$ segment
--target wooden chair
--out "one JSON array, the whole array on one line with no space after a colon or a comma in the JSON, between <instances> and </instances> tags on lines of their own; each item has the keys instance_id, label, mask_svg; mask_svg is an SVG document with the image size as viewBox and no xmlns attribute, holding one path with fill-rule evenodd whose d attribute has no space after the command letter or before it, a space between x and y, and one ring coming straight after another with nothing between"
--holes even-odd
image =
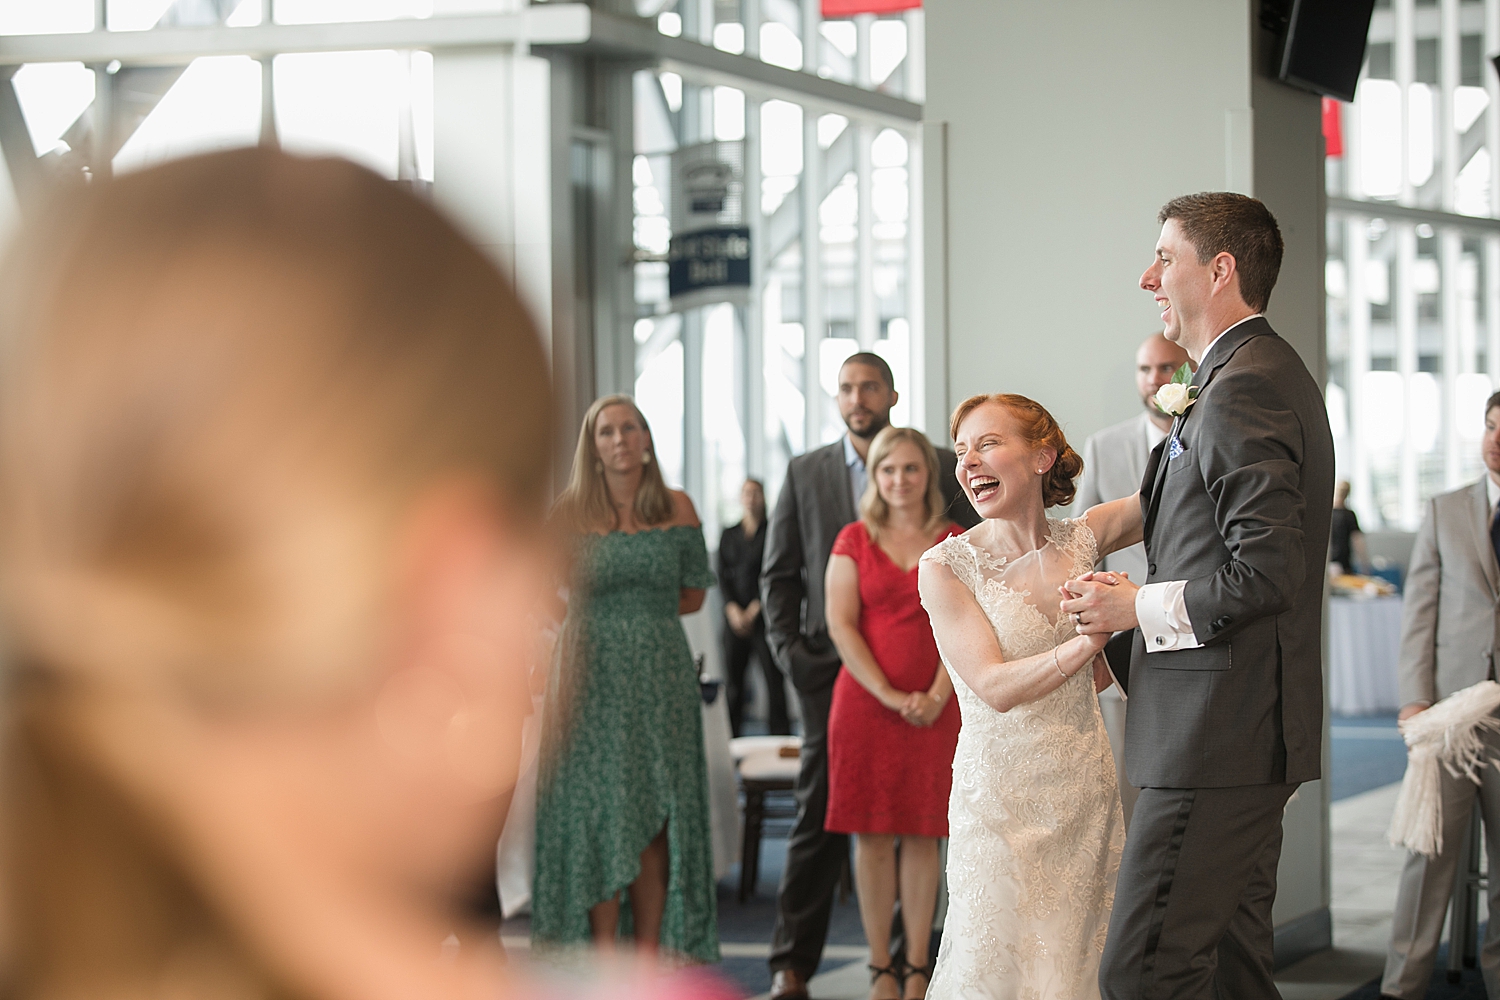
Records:
<instances>
[{"instance_id":1,"label":"wooden chair","mask_svg":"<svg viewBox=\"0 0 1500 1000\"><path fill-rule=\"evenodd\" d=\"M777 744L753 748L739 757L738 770L744 801L741 853L741 876L737 900L742 903L754 894L758 877L760 844L764 822L769 818L783 819L796 817L796 805L791 796L800 767L799 755L800 741L793 737L782 737ZM766 739L752 737L743 739Z\"/></svg>"}]
</instances>

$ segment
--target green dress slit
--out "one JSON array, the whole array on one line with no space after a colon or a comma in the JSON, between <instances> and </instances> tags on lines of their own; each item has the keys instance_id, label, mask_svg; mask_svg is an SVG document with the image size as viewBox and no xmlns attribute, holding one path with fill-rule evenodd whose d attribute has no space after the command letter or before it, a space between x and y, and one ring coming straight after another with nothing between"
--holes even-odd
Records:
<instances>
[{"instance_id":1,"label":"green dress slit","mask_svg":"<svg viewBox=\"0 0 1500 1000\"><path fill-rule=\"evenodd\" d=\"M678 526L629 534L587 535L577 539L573 590L558 646L542 746L538 790L532 937L539 952L589 943L589 908L621 893L621 936L632 933L627 888L638 876L640 854L666 825L669 847L668 888L660 942L663 951L687 962L713 962L719 959L707 777L698 681L678 610L681 589L709 587L713 582L701 528Z\"/></svg>"}]
</instances>

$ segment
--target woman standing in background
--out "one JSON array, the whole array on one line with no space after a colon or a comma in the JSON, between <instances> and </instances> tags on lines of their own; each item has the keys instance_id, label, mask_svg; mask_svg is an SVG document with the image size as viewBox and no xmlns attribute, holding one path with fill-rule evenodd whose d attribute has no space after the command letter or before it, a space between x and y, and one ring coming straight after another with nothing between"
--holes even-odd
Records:
<instances>
[{"instance_id":1,"label":"woman standing in background","mask_svg":"<svg viewBox=\"0 0 1500 1000\"><path fill-rule=\"evenodd\" d=\"M653 955L659 947L677 961L712 962L718 959L716 907L699 685L680 615L698 611L713 580L697 514L687 494L667 488L654 455L649 426L629 395L614 395L595 400L582 423L569 485L555 507L553 521L573 538L571 593L559 643L539 773L532 934L539 949L593 943L608 950L622 934L633 937L638 950Z\"/></svg>"},{"instance_id":2,"label":"woman standing in background","mask_svg":"<svg viewBox=\"0 0 1500 1000\"><path fill-rule=\"evenodd\" d=\"M0 764L0 992L9 999L162 997L488 1000L541 995L490 935L469 934L453 961L436 961L443 939L463 925L460 893L493 858L503 795L515 781L528 668L553 554L542 526L551 424L547 366L535 331L495 266L426 202L348 161L302 159L261 147L185 159L66 191L62 201L29 214L2 269L0 303L0 607L5 645Z\"/></svg>"},{"instance_id":3,"label":"woman standing in background","mask_svg":"<svg viewBox=\"0 0 1500 1000\"><path fill-rule=\"evenodd\" d=\"M875 436L868 455L869 481L860 503L860 519L845 527L836 538L827 569L826 610L830 634L844 662L834 690L829 726L829 801L824 828L855 835L855 875L861 920L870 947L871 998L924 997L929 975L930 936L940 875L938 840L948 835L947 808L960 721L950 678L942 666L926 612L918 595L918 561L927 548L961 531L944 514L936 451L919 430L888 427ZM907 954L891 956L888 945L898 886ZM901 841L898 867L896 840Z\"/></svg>"},{"instance_id":4,"label":"woman standing in background","mask_svg":"<svg viewBox=\"0 0 1500 1000\"><path fill-rule=\"evenodd\" d=\"M740 737L747 698L747 669L752 658L756 661L768 690L767 732L770 736L791 734L783 673L773 660L766 641L759 588L759 579L766 538L766 501L762 482L747 478L741 488L742 520L722 531L718 553L718 581L724 604L724 630L722 638L727 697L732 736Z\"/></svg>"}]
</instances>

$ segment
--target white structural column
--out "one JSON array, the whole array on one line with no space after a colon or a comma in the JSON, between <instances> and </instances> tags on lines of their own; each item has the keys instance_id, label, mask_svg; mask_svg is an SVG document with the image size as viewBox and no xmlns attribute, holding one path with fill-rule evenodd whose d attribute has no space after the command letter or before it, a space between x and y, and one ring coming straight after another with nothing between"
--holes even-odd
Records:
<instances>
[{"instance_id":1,"label":"white structural column","mask_svg":"<svg viewBox=\"0 0 1500 1000\"><path fill-rule=\"evenodd\" d=\"M1402 525L1415 524L1419 503L1418 471L1414 432L1417 415L1413 402L1413 378L1417 365L1417 301L1413 283L1416 254L1416 238L1412 222L1397 219L1392 223L1396 246L1393 294L1397 369L1403 384L1404 429L1399 459L1399 514ZM1393 0L1395 31L1393 54L1394 71L1400 94L1401 122L1401 150L1409 150L1411 142L1410 96L1415 74L1415 47L1414 0ZM1409 157L1403 154L1401 160L1400 204L1411 204L1414 194Z\"/></svg>"},{"instance_id":2,"label":"white structural column","mask_svg":"<svg viewBox=\"0 0 1500 1000\"><path fill-rule=\"evenodd\" d=\"M918 128L904 132L908 145L908 212L906 246L905 314L909 325L909 383L903 391L910 394L909 414L912 425L935 437L940 442L946 440L946 427L930 426L927 414L929 401L925 320L924 191L923 134ZM905 63L905 98L921 104L925 98L925 47L923 11L918 8L907 12L904 17L907 28L907 53Z\"/></svg>"},{"instance_id":3,"label":"white structural column","mask_svg":"<svg viewBox=\"0 0 1500 1000\"><path fill-rule=\"evenodd\" d=\"M274 75L274 56L262 56L258 60L261 70L261 107L259 141L261 145L274 147L279 145L279 137L276 123ZM275 24L275 0L262 0L262 24Z\"/></svg>"},{"instance_id":4,"label":"white structural column","mask_svg":"<svg viewBox=\"0 0 1500 1000\"><path fill-rule=\"evenodd\" d=\"M1362 217L1349 217L1344 220L1344 233L1349 333L1347 363L1351 503L1354 509L1369 512L1376 509L1371 482L1368 442L1363 417L1370 358L1370 319L1366 277L1368 254L1368 220ZM1350 197L1361 197L1364 188L1359 117L1350 106L1345 106L1343 116L1345 193Z\"/></svg>"},{"instance_id":5,"label":"white structural column","mask_svg":"<svg viewBox=\"0 0 1500 1000\"><path fill-rule=\"evenodd\" d=\"M861 350L871 350L879 336L879 315L874 286L873 185L872 147L876 131L875 127L867 122L857 121L851 125L854 129L856 173L858 198L855 306L855 326L856 338ZM871 27L876 19L874 14L855 15L856 37L856 86L868 89L874 87L871 67Z\"/></svg>"},{"instance_id":6,"label":"white structural column","mask_svg":"<svg viewBox=\"0 0 1500 1000\"><path fill-rule=\"evenodd\" d=\"M1351 455L1350 472L1352 502L1355 509L1369 512L1375 510L1375 500L1372 488L1367 436L1364 427L1364 418L1370 358L1370 315L1365 279L1368 256L1367 219L1354 217L1344 221L1347 271L1348 339L1347 356L1349 420L1348 443Z\"/></svg>"},{"instance_id":7,"label":"white structural column","mask_svg":"<svg viewBox=\"0 0 1500 1000\"><path fill-rule=\"evenodd\" d=\"M1461 369L1467 371L1470 361L1465 361L1459 343L1460 326L1459 267L1462 245L1462 233L1446 227L1438 233L1439 246L1443 340L1441 363L1441 432L1444 445L1444 488L1460 486L1461 466L1460 439L1456 431L1457 377ZM1460 138L1454 126L1454 98L1460 79L1459 0L1441 0L1439 47L1439 102L1438 126L1441 139L1439 169L1441 206L1444 211L1454 212Z\"/></svg>"},{"instance_id":8,"label":"white structural column","mask_svg":"<svg viewBox=\"0 0 1500 1000\"><path fill-rule=\"evenodd\" d=\"M746 448L746 470L748 475L764 480L767 470L764 354L766 270L765 228L761 210L762 158L761 99L747 92L745 109L744 214L750 233L751 259L751 288L748 302L742 312L741 419ZM744 49L746 56L759 57L762 16L761 0L742 0L742 14L745 36Z\"/></svg>"},{"instance_id":9,"label":"white structural column","mask_svg":"<svg viewBox=\"0 0 1500 1000\"><path fill-rule=\"evenodd\" d=\"M1486 365L1492 385L1500 385L1500 237L1489 236L1484 239L1484 268L1480 279L1484 282ZM1485 71L1483 75L1488 101L1485 111L1485 133L1490 162L1490 209L1493 216L1500 217L1500 80L1496 73ZM1489 54L1500 50L1500 0L1485 0L1484 51Z\"/></svg>"},{"instance_id":10,"label":"white structural column","mask_svg":"<svg viewBox=\"0 0 1500 1000\"><path fill-rule=\"evenodd\" d=\"M703 431L704 347L706 308L696 307L684 311L681 337L683 352L683 489L701 503L706 499L705 442ZM713 92L712 87L684 85L683 141L685 146L714 139ZM712 45L715 17L713 0L686 0L679 6L684 15L683 34L705 45Z\"/></svg>"},{"instance_id":11,"label":"white structural column","mask_svg":"<svg viewBox=\"0 0 1500 1000\"><path fill-rule=\"evenodd\" d=\"M517 46L513 51L468 52L444 49L434 53L434 197L506 273L543 331L551 328L550 112L549 105L550 77L548 63ZM434 0L434 14L442 15L519 10L520 0Z\"/></svg>"},{"instance_id":12,"label":"white structural column","mask_svg":"<svg viewBox=\"0 0 1500 1000\"><path fill-rule=\"evenodd\" d=\"M819 359L825 330L820 209L823 186L823 158L818 139L818 113L805 107L803 117L803 170L798 193L801 208L802 312L804 335L803 369L805 424L804 450L811 450L821 444L824 403L820 382ZM821 60L820 0L802 0L803 71L817 76Z\"/></svg>"}]
</instances>

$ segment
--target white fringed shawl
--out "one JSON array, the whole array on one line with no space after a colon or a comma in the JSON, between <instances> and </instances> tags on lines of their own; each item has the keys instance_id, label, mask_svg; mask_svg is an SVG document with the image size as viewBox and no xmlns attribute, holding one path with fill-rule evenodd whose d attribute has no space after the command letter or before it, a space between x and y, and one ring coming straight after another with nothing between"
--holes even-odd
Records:
<instances>
[{"instance_id":1,"label":"white fringed shawl","mask_svg":"<svg viewBox=\"0 0 1500 1000\"><path fill-rule=\"evenodd\" d=\"M1454 777L1465 777L1479 785L1481 768L1493 762L1500 769L1500 761L1486 760L1484 734L1500 730L1500 718L1493 713L1500 707L1500 683L1486 680L1454 693L1422 712L1398 724L1408 748L1408 764L1387 836L1391 844L1434 858L1443 850L1440 765Z\"/></svg>"}]
</instances>

